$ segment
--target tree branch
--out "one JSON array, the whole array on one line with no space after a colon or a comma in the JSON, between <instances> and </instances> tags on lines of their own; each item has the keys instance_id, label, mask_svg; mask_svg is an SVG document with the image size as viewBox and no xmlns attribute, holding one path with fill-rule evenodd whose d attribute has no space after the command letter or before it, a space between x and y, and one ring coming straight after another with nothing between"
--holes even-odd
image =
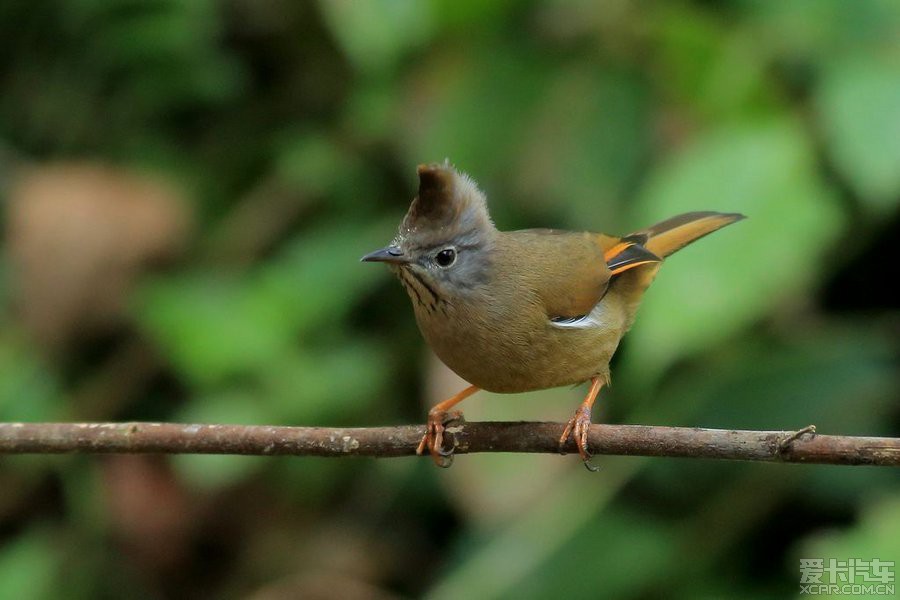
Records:
<instances>
[{"instance_id":1,"label":"tree branch","mask_svg":"<svg viewBox=\"0 0 900 600\"><path fill-rule=\"evenodd\" d=\"M391 457L412 455L425 430L423 426L342 428L211 425L133 422L129 423L0 423L0 454L121 453L204 454ZM747 431L627 425L591 425L588 445L595 454L699 458L854 465L900 466L900 438L890 438L817 435L811 427L796 432L774 431ZM445 436L457 454L492 452L556 453L563 425L558 423L520 422L495 422L467 423L462 421L449 424ZM564 448L567 452L575 452L574 444L570 441Z\"/></svg>"}]
</instances>

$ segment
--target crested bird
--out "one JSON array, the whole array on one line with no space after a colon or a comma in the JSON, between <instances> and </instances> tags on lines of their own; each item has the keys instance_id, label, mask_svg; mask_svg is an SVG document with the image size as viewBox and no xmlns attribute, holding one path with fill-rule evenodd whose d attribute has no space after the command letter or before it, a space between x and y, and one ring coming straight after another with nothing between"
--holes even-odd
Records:
<instances>
[{"instance_id":1,"label":"crested bird","mask_svg":"<svg viewBox=\"0 0 900 600\"><path fill-rule=\"evenodd\" d=\"M588 393L562 431L559 443L561 452L571 434L584 464L591 470L588 436L593 405L601 388L610 382L609 361L632 323L643 295L665 258L690 243L744 217L740 214L705 211L682 214L622 237L600 233L546 229L498 231L489 214L485 196L472 179L446 162L418 166L419 189L400 225L399 232L389 245L364 256L361 261L386 263L399 278L411 300L419 330L440 360L471 385L429 410L426 431L416 451L421 455L427 449L438 466L449 466L453 450L443 448L445 425L461 415L450 410L480 389L501 393L516 393L590 382Z\"/></svg>"}]
</instances>

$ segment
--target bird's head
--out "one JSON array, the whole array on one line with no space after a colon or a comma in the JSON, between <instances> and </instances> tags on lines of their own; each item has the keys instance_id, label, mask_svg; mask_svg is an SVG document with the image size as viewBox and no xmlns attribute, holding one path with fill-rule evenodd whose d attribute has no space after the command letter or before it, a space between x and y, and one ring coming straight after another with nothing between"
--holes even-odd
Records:
<instances>
[{"instance_id":1,"label":"bird's head","mask_svg":"<svg viewBox=\"0 0 900 600\"><path fill-rule=\"evenodd\" d=\"M364 256L361 261L389 263L397 273L415 301L429 305L449 300L484 285L489 275L490 265L490 251L497 231L488 214L485 197L474 181L445 162L441 164L420 165L418 169L419 183L418 192L400 226L398 235L388 246Z\"/></svg>"}]
</instances>

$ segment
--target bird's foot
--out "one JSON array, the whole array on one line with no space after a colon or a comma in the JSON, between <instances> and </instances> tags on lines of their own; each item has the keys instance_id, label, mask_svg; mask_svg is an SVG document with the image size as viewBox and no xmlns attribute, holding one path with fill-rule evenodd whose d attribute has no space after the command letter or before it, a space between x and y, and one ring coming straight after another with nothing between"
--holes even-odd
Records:
<instances>
[{"instance_id":1,"label":"bird's foot","mask_svg":"<svg viewBox=\"0 0 900 600\"><path fill-rule=\"evenodd\" d=\"M571 434L574 439L576 446L585 466L590 472L597 472L600 468L590 463L592 455L588 449L588 434L591 423L591 407L583 404L576 411L573 416L568 422L559 441L559 450L561 454L565 454L564 448Z\"/></svg>"},{"instance_id":2,"label":"bird's foot","mask_svg":"<svg viewBox=\"0 0 900 600\"><path fill-rule=\"evenodd\" d=\"M448 424L462 419L464 415L459 411L448 411L432 409L429 413L425 433L416 450L416 455L422 455L427 449L436 465L444 469L452 465L455 446L452 442L449 448L444 448L444 433Z\"/></svg>"}]
</instances>

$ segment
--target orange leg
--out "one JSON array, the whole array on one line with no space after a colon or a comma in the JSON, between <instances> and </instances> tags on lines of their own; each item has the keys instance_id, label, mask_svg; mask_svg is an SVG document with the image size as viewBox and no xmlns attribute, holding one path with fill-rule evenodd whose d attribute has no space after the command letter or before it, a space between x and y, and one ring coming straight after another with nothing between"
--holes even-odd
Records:
<instances>
[{"instance_id":1,"label":"orange leg","mask_svg":"<svg viewBox=\"0 0 900 600\"><path fill-rule=\"evenodd\" d=\"M481 389L473 385L466 388L452 397L436 405L429 411L426 432L416 450L417 455L422 455L427 447L435 463L439 466L446 467L451 463L444 459L453 453L449 452L442 450L443 440L443 433L445 429L445 423L461 415L458 411L451 414L447 411Z\"/></svg>"},{"instance_id":2,"label":"orange leg","mask_svg":"<svg viewBox=\"0 0 900 600\"><path fill-rule=\"evenodd\" d=\"M579 453L585 465L589 470L594 471L599 469L589 463L591 455L587 448L587 440L591 419L592 407L603 383L599 377L592 377L591 386L584 400L566 426L560 439L559 444L561 452L570 435L573 435Z\"/></svg>"}]
</instances>

